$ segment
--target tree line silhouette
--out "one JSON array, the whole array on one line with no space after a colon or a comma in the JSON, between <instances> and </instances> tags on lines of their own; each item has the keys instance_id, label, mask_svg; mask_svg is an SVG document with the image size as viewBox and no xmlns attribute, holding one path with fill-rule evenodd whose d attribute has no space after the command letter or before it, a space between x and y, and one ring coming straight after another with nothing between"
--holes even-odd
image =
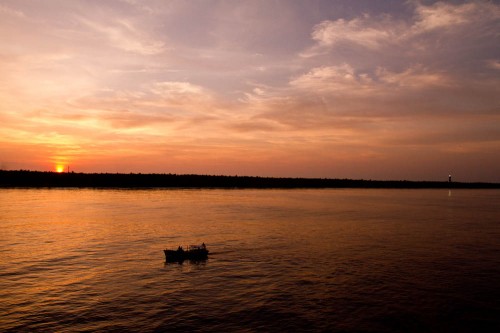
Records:
<instances>
[{"instance_id":1,"label":"tree line silhouette","mask_svg":"<svg viewBox=\"0 0 500 333\"><path fill-rule=\"evenodd\" d=\"M20 170L0 170L0 187L64 187L119 188L253 188L257 189L264 188L397 188L500 188L500 183L478 183L423 181L408 181L404 180L398 181L364 180L319 178L287 178L240 176L178 174L160 174L156 173L150 174L132 173L128 174L120 173L63 173Z\"/></svg>"}]
</instances>

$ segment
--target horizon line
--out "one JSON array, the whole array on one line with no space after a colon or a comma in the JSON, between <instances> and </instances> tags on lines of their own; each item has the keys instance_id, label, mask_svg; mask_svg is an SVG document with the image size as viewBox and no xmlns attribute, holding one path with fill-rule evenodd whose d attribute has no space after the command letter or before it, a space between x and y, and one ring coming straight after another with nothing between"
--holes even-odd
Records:
<instances>
[{"instance_id":1,"label":"horizon line","mask_svg":"<svg viewBox=\"0 0 500 333\"><path fill-rule=\"evenodd\" d=\"M168 172L158 173L160 172L150 172L146 173L138 172L131 172L127 173L123 172L85 172L65 171L61 172L53 171L47 171L23 169L13 170L0 170L0 172L23 172L58 175L100 175L104 176L108 175L127 176L127 175L134 176L159 176L182 177L204 177L208 178L212 177L227 178L249 178L265 180L285 180L298 181L302 180L307 181L340 181L349 182L382 183L422 183L455 185L460 184L472 185L476 184L493 185L500 186L500 183L495 182L475 181L426 180L390 179L339 178L321 177L295 177L285 176L287 177L242 175L212 174L180 174Z\"/></svg>"}]
</instances>

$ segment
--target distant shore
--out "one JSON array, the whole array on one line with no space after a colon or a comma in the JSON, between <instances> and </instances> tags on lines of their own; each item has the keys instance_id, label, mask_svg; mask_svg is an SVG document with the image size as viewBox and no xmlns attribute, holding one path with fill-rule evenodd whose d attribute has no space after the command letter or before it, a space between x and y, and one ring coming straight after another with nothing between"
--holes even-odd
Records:
<instances>
[{"instance_id":1,"label":"distant shore","mask_svg":"<svg viewBox=\"0 0 500 333\"><path fill-rule=\"evenodd\" d=\"M500 183L481 183L421 181L391 180L383 181L379 180L314 178L284 178L239 176L151 174L132 173L128 174L118 173L65 173L30 171L23 170L15 171L0 170L0 188L22 187L27 188L243 188L267 189L274 188L393 188L459 188L482 189L500 189Z\"/></svg>"}]
</instances>

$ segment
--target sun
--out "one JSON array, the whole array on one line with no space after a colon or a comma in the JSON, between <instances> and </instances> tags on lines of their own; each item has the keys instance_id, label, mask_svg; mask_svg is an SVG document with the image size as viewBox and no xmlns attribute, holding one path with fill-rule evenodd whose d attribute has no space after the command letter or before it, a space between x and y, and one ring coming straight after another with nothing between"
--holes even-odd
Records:
<instances>
[{"instance_id":1,"label":"sun","mask_svg":"<svg viewBox=\"0 0 500 333\"><path fill-rule=\"evenodd\" d=\"M61 165L57 165L56 168L56 172L58 173L62 173L64 170L64 166Z\"/></svg>"}]
</instances>

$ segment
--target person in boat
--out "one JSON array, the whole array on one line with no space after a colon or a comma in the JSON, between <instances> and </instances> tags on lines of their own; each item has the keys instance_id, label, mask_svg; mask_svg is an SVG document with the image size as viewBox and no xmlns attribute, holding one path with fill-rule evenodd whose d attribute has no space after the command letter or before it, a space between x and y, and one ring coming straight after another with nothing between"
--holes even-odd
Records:
<instances>
[{"instance_id":1,"label":"person in boat","mask_svg":"<svg viewBox=\"0 0 500 333\"><path fill-rule=\"evenodd\" d=\"M203 242L201 247L203 248L201 249L206 249L206 246L204 242Z\"/></svg>"},{"instance_id":2,"label":"person in boat","mask_svg":"<svg viewBox=\"0 0 500 333\"><path fill-rule=\"evenodd\" d=\"M177 250L179 252L184 252L184 251L182 247L183 246L179 246Z\"/></svg>"}]
</instances>

